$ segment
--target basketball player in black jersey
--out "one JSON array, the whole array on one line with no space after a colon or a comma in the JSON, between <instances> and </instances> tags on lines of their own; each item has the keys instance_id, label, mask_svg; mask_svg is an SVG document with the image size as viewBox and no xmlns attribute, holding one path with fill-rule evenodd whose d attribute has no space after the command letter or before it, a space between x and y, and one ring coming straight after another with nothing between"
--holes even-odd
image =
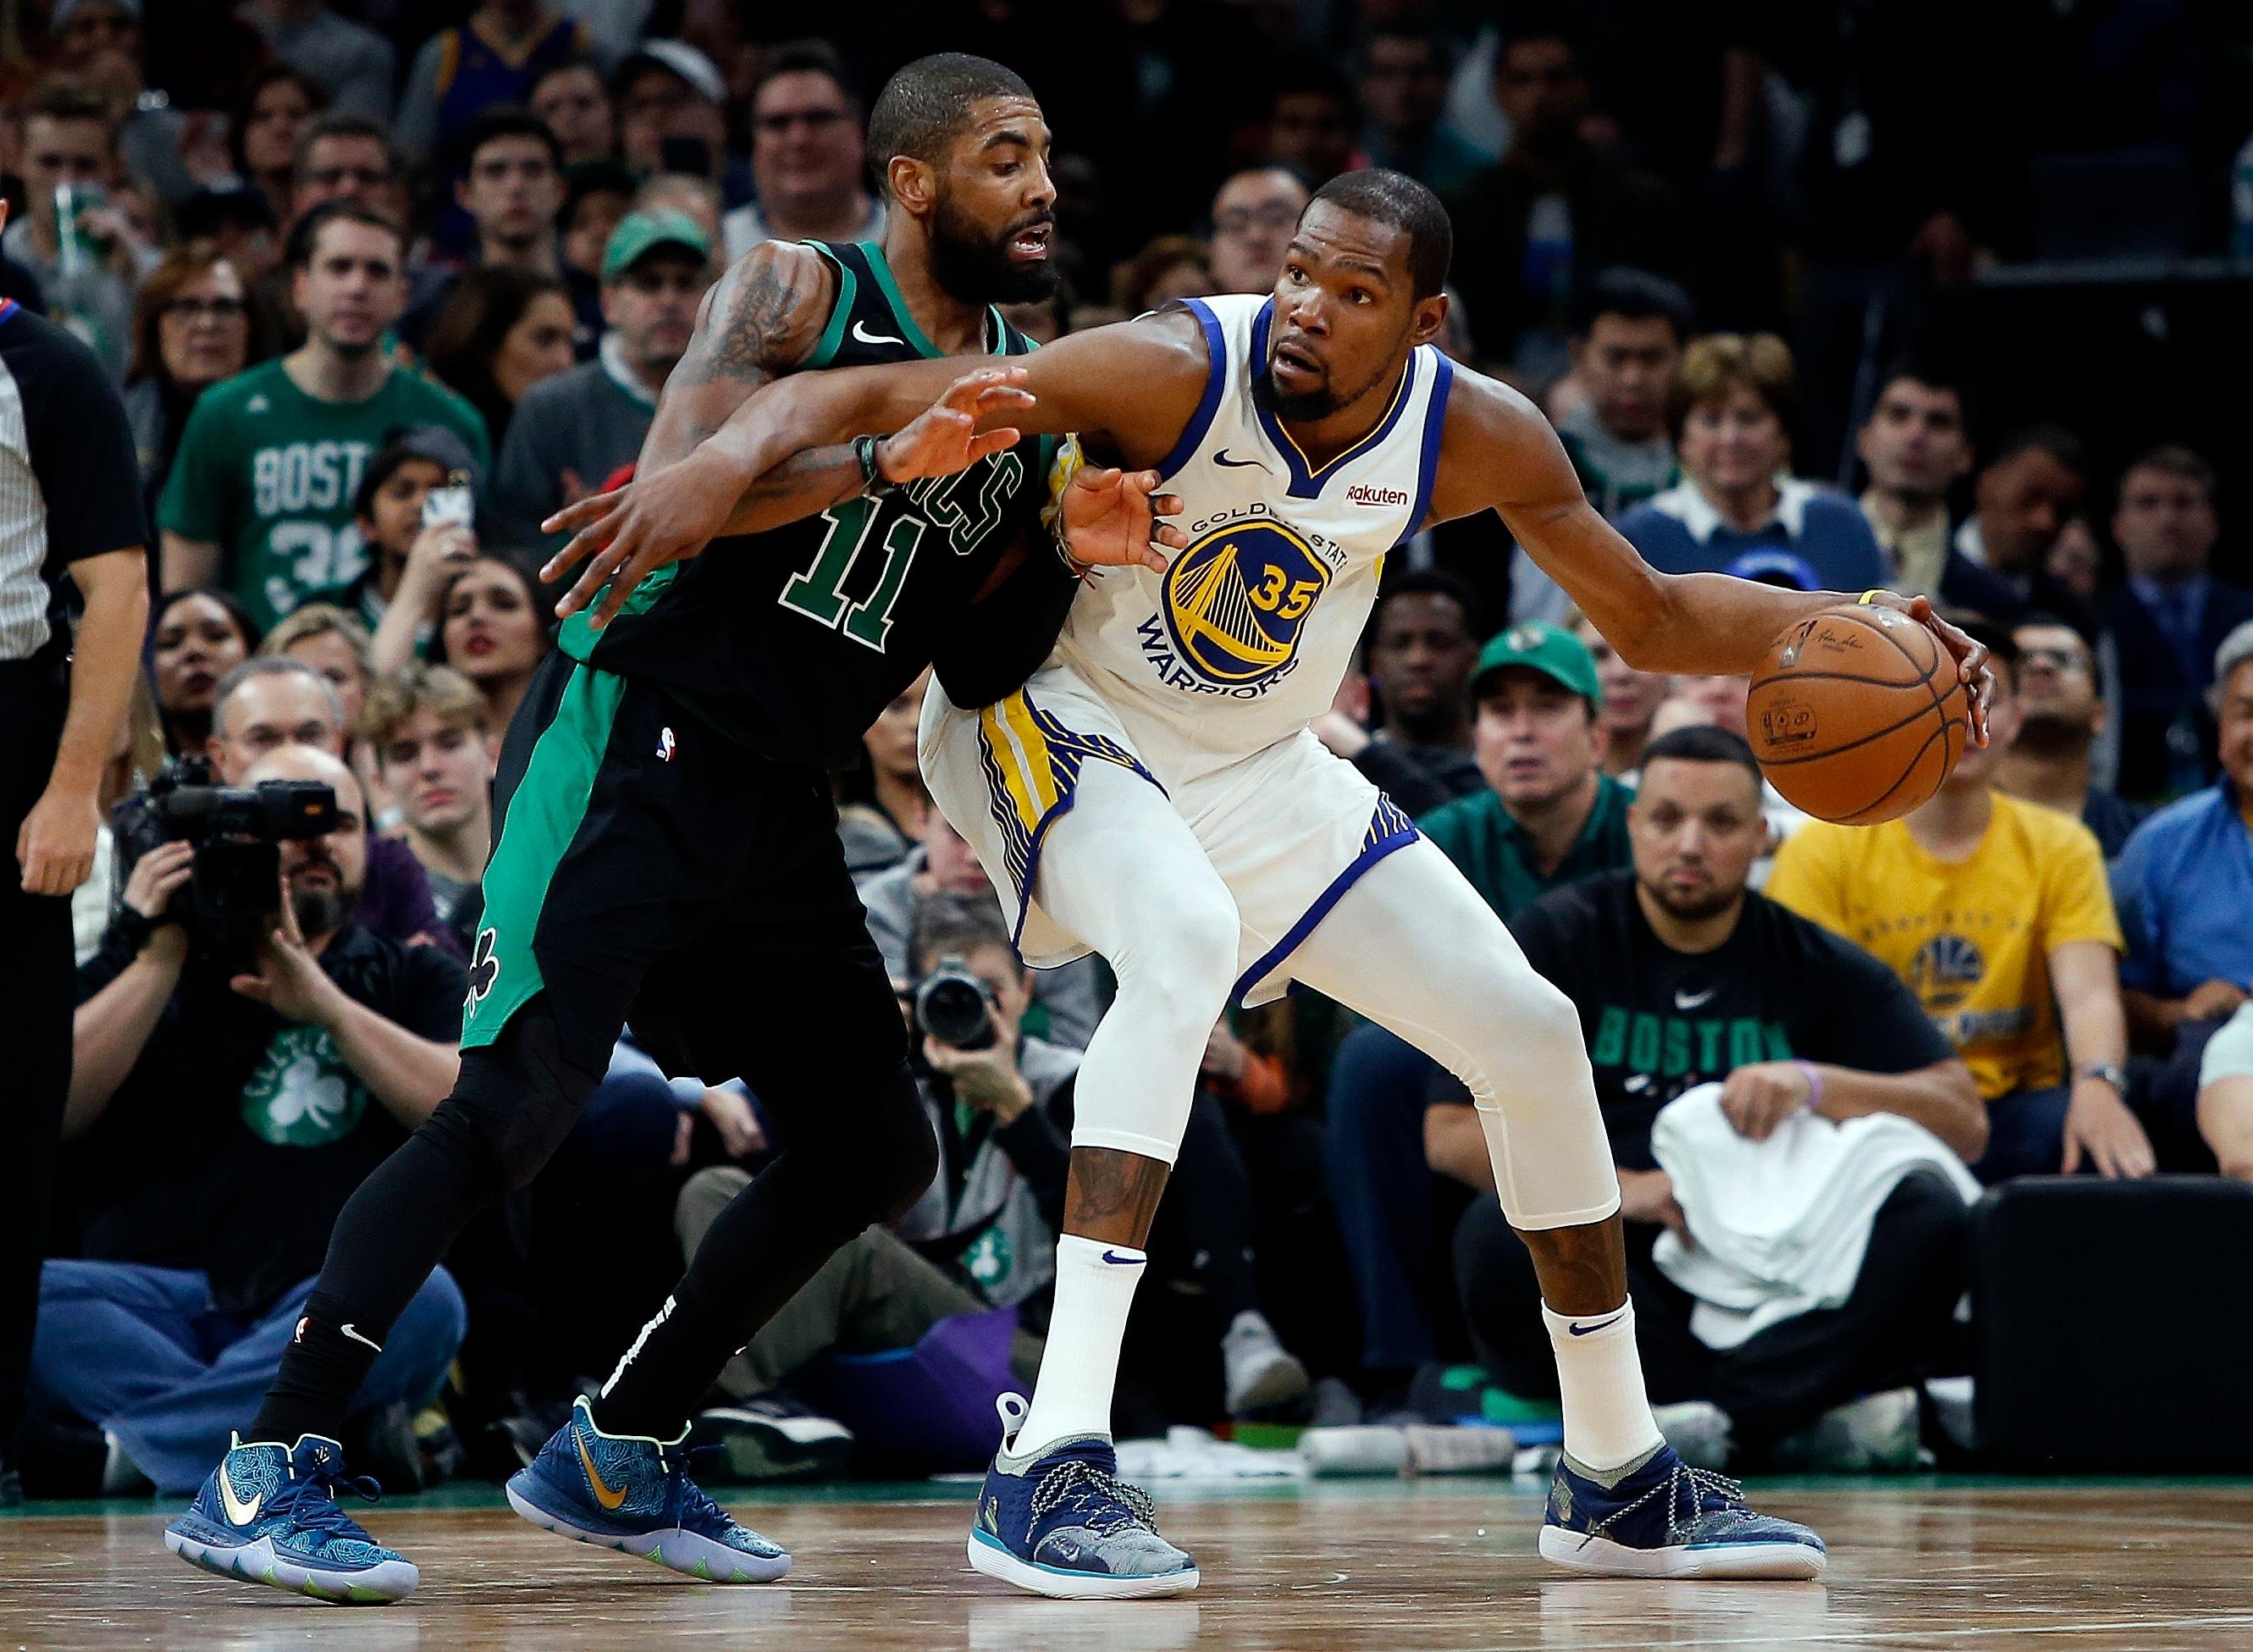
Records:
<instances>
[{"instance_id":1,"label":"basketball player in black jersey","mask_svg":"<svg viewBox=\"0 0 2253 1652\"><path fill-rule=\"evenodd\" d=\"M571 1127L624 1026L673 1073L749 1081L783 1149L723 1216L609 1379L508 1487L512 1506L534 1523L718 1582L779 1578L790 1557L711 1503L682 1467L688 1412L725 1362L843 1243L909 1209L936 1174L936 1149L909 1073L903 1023L842 859L825 770L853 761L862 730L928 665L963 705L1006 695L1047 654L1077 584L1043 525L1047 453L1008 430L972 434L994 390L970 380L896 436L801 455L729 519L730 542L642 586L603 630L574 617L510 728L496 789L499 813L453 1093L344 1208L318 1282L264 1407L165 1539L192 1564L336 1601L397 1600L420 1574L343 1514L338 1425L391 1325L472 1215L531 1179ZM650 473L681 458L776 375L826 366L1028 350L993 306L1051 291L1047 127L1024 82L989 60L943 53L902 69L871 110L869 138L889 201L882 245L766 244L744 257L707 296L694 343L666 387L639 463ZM1163 562L1151 544L1150 475L1076 477L1059 506L1081 560ZM257 1189L247 1190L240 1219L258 1220Z\"/></svg>"}]
</instances>

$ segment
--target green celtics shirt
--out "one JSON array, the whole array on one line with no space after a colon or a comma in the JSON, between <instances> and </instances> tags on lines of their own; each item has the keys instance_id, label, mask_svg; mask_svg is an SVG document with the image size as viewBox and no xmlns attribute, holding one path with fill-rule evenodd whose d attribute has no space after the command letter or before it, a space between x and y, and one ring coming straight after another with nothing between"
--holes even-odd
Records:
<instances>
[{"instance_id":1,"label":"green celtics shirt","mask_svg":"<svg viewBox=\"0 0 2253 1652\"><path fill-rule=\"evenodd\" d=\"M463 437L481 465L490 466L490 448L482 417L462 397L397 367L373 397L350 404L321 401L297 388L278 358L208 388L196 402L157 509L158 526L188 539L215 543L222 548L220 582L243 602L262 628L268 628L314 595L350 582L366 568L369 560L354 519L353 500L368 463L393 431L409 426L440 425Z\"/></svg>"}]
</instances>

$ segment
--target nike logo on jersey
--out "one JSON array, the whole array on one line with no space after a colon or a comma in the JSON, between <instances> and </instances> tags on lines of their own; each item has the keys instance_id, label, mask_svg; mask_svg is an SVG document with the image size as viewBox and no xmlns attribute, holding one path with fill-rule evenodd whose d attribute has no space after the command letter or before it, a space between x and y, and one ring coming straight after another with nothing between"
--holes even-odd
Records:
<instances>
[{"instance_id":1,"label":"nike logo on jersey","mask_svg":"<svg viewBox=\"0 0 2253 1652\"><path fill-rule=\"evenodd\" d=\"M1225 468L1267 468L1259 460L1245 460L1231 458L1224 448L1215 455L1214 464Z\"/></svg>"},{"instance_id":2,"label":"nike logo on jersey","mask_svg":"<svg viewBox=\"0 0 2253 1652\"><path fill-rule=\"evenodd\" d=\"M1569 1334L1575 1337L1594 1333L1617 1322L1626 1314L1623 1310L1596 1323L1586 1324L1574 1323L1568 1326Z\"/></svg>"},{"instance_id":3,"label":"nike logo on jersey","mask_svg":"<svg viewBox=\"0 0 2253 1652\"><path fill-rule=\"evenodd\" d=\"M867 330L865 322L855 320L851 330L851 336L859 342L868 345L901 345L905 341L898 337L872 333Z\"/></svg>"},{"instance_id":4,"label":"nike logo on jersey","mask_svg":"<svg viewBox=\"0 0 2253 1652\"><path fill-rule=\"evenodd\" d=\"M605 1511L615 1512L622 1506L628 1494L624 1487L614 1489L603 1481L593 1464L583 1437L575 1431L574 1439L584 1470L597 1502Z\"/></svg>"},{"instance_id":5,"label":"nike logo on jersey","mask_svg":"<svg viewBox=\"0 0 2253 1652\"><path fill-rule=\"evenodd\" d=\"M229 1523L239 1527L248 1527L256 1521L260 1515L263 1502L264 1493L246 1501L239 1498L233 1487L226 1466L222 1462L217 1475L224 1512Z\"/></svg>"},{"instance_id":6,"label":"nike logo on jersey","mask_svg":"<svg viewBox=\"0 0 2253 1652\"><path fill-rule=\"evenodd\" d=\"M1678 1009L1685 1012L1692 1011L1701 1007L1712 998L1717 988L1709 988L1702 992L1694 994L1680 990L1676 991L1675 999Z\"/></svg>"},{"instance_id":7,"label":"nike logo on jersey","mask_svg":"<svg viewBox=\"0 0 2253 1652\"><path fill-rule=\"evenodd\" d=\"M359 1333L352 1323L345 1322L339 1327L340 1334L345 1338L367 1347L380 1354L381 1350L380 1345Z\"/></svg>"}]
</instances>

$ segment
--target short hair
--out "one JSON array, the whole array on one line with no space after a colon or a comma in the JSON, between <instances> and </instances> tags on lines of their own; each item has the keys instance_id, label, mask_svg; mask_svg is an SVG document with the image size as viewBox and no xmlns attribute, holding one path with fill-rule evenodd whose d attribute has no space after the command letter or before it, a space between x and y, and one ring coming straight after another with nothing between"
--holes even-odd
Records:
<instances>
[{"instance_id":1,"label":"short hair","mask_svg":"<svg viewBox=\"0 0 2253 1652\"><path fill-rule=\"evenodd\" d=\"M1015 951L1008 923L996 896L988 892L973 895L941 893L923 896L917 905L909 962L910 969L918 975L942 957L966 957L974 951L991 945Z\"/></svg>"},{"instance_id":2,"label":"short hair","mask_svg":"<svg viewBox=\"0 0 2253 1652\"><path fill-rule=\"evenodd\" d=\"M309 168L311 147L321 141L340 138L373 143L382 149L387 172L395 179L401 167L386 126L366 116L348 112L333 112L323 115L310 122L301 135L292 163L292 178L302 178Z\"/></svg>"},{"instance_id":3,"label":"short hair","mask_svg":"<svg viewBox=\"0 0 2253 1652\"><path fill-rule=\"evenodd\" d=\"M373 748L380 764L383 747L412 718L426 710L447 727L469 727L482 734L490 732L492 710L484 694L466 678L450 666L414 660L398 671L380 676L370 684L354 733Z\"/></svg>"},{"instance_id":4,"label":"short hair","mask_svg":"<svg viewBox=\"0 0 2253 1652\"><path fill-rule=\"evenodd\" d=\"M303 603L277 623L262 641L258 653L266 658L286 657L294 643L312 637L332 634L341 637L355 657L364 677L372 671L372 645L367 628L355 617L336 605L324 601Z\"/></svg>"},{"instance_id":5,"label":"short hair","mask_svg":"<svg viewBox=\"0 0 2253 1652\"><path fill-rule=\"evenodd\" d=\"M1961 420L1968 432L1974 420L1974 397L1968 378L1950 366L1922 353L1905 353L1892 359L1884 367L1876 382L1876 393L1864 422L1874 415L1876 403L1894 385L1906 380L1954 396Z\"/></svg>"},{"instance_id":6,"label":"short hair","mask_svg":"<svg viewBox=\"0 0 2253 1652\"><path fill-rule=\"evenodd\" d=\"M988 59L962 52L938 52L916 59L896 72L884 85L869 113L868 129L868 162L878 187L889 195L888 166L893 157L903 156L936 165L964 125L973 101L1001 96L1033 97L1029 86L1012 70Z\"/></svg>"},{"instance_id":7,"label":"short hair","mask_svg":"<svg viewBox=\"0 0 2253 1652\"><path fill-rule=\"evenodd\" d=\"M802 38L775 45L761 54L758 68L751 82L746 105L755 109L758 97L770 82L789 73L819 73L831 80L856 115L861 112L862 102L856 82L839 52L826 41L816 38Z\"/></svg>"},{"instance_id":8,"label":"short hair","mask_svg":"<svg viewBox=\"0 0 2253 1652\"><path fill-rule=\"evenodd\" d=\"M594 75L606 97L610 93L600 66L591 56L575 54L547 65L537 71L527 87L527 101L536 95L540 87L556 75L568 73L584 72Z\"/></svg>"},{"instance_id":9,"label":"short hair","mask_svg":"<svg viewBox=\"0 0 2253 1652\"><path fill-rule=\"evenodd\" d=\"M1797 408L1796 371L1789 347L1775 334L1763 332L1753 334L1716 333L1699 338L1688 345L1668 398L1669 429L1678 443L1687 415L1696 406L1724 396L1739 386L1751 390L1776 415L1789 435L1794 428Z\"/></svg>"},{"instance_id":10,"label":"short hair","mask_svg":"<svg viewBox=\"0 0 2253 1652\"><path fill-rule=\"evenodd\" d=\"M2214 466L2193 449L2180 443L2161 443L2139 452L2124 466L2119 477L2124 487L2127 476L2141 469L2190 481L2196 484L2210 503L2218 480Z\"/></svg>"},{"instance_id":11,"label":"short hair","mask_svg":"<svg viewBox=\"0 0 2253 1652\"><path fill-rule=\"evenodd\" d=\"M292 228L287 243L286 261L290 269L298 270L310 268L321 233L331 225L340 222L359 225L384 231L398 243L402 268L407 250L407 234L394 219L352 199L338 199L325 202L303 216Z\"/></svg>"},{"instance_id":12,"label":"short hair","mask_svg":"<svg viewBox=\"0 0 2253 1652\"><path fill-rule=\"evenodd\" d=\"M228 262L242 282L248 335L244 365L250 366L263 361L274 352L274 327L270 317L243 270L232 264L215 241L196 239L171 250L147 274L136 295L132 330L132 357L126 380L129 384L151 379L165 381L168 376L163 362L161 328L165 313L177 296L221 262Z\"/></svg>"},{"instance_id":13,"label":"short hair","mask_svg":"<svg viewBox=\"0 0 2253 1652\"><path fill-rule=\"evenodd\" d=\"M1210 248L1206 242L1188 235L1169 234L1156 236L1113 270L1111 285L1113 304L1131 316L1140 314L1148 308L1147 298L1161 275L1179 263L1192 262L1209 270Z\"/></svg>"},{"instance_id":14,"label":"short hair","mask_svg":"<svg viewBox=\"0 0 2253 1652\"><path fill-rule=\"evenodd\" d=\"M387 432L383 446L368 460L352 500L355 519L373 519L375 500L382 486L407 463L417 461L436 464L443 471L448 467L417 444L417 427L405 427Z\"/></svg>"},{"instance_id":15,"label":"short hair","mask_svg":"<svg viewBox=\"0 0 2253 1652\"><path fill-rule=\"evenodd\" d=\"M1373 46L1378 40L1404 40L1430 47L1435 72L1444 76L1453 73L1457 58L1453 44L1443 32L1402 23L1373 26L1364 38L1355 57L1357 73L1365 75L1372 69L1374 58Z\"/></svg>"},{"instance_id":16,"label":"short hair","mask_svg":"<svg viewBox=\"0 0 2253 1652\"><path fill-rule=\"evenodd\" d=\"M1308 206L1326 203L1344 211L1400 230L1408 237L1408 264L1413 297L1418 301L1439 295L1446 284L1453 248L1452 225L1446 209L1431 189L1406 174L1382 168L1365 168L1341 174L1315 190Z\"/></svg>"},{"instance_id":17,"label":"short hair","mask_svg":"<svg viewBox=\"0 0 2253 1652\"><path fill-rule=\"evenodd\" d=\"M1629 320L1664 319L1670 324L1678 345L1690 340L1694 325L1695 309L1690 296L1678 283L1650 272L1626 266L1612 266L1599 271L1577 295L1572 328L1575 337L1587 338L1599 318L1610 315Z\"/></svg>"},{"instance_id":18,"label":"short hair","mask_svg":"<svg viewBox=\"0 0 2253 1652\"><path fill-rule=\"evenodd\" d=\"M2090 460L2087 447L2075 433L2059 423L2040 422L2018 427L2008 433L1997 446L1986 466L1991 469L2033 450L2046 453L2067 470L2084 477L2090 472Z\"/></svg>"},{"instance_id":19,"label":"short hair","mask_svg":"<svg viewBox=\"0 0 2253 1652\"><path fill-rule=\"evenodd\" d=\"M1372 605L1366 627L1367 638L1372 645L1383 612L1394 600L1411 596L1439 596L1453 600L1461 610L1468 635L1475 641L1485 635L1482 606L1479 595L1468 582L1447 568L1406 568L1383 583Z\"/></svg>"},{"instance_id":20,"label":"short hair","mask_svg":"<svg viewBox=\"0 0 2253 1652\"><path fill-rule=\"evenodd\" d=\"M1764 778L1751 746L1743 736L1712 724L1692 724L1673 729L1652 740L1643 751L1642 766L1646 774L1651 763L1668 759L1694 763L1733 764L1745 770L1753 778L1756 791L1764 785Z\"/></svg>"},{"instance_id":21,"label":"short hair","mask_svg":"<svg viewBox=\"0 0 2253 1652\"><path fill-rule=\"evenodd\" d=\"M485 107L466 127L459 141L457 154L460 169L465 173L472 168L478 151L487 144L506 138L527 138L538 142L548 150L551 164L560 173L564 163L562 143L547 122L529 108L520 104L496 104Z\"/></svg>"},{"instance_id":22,"label":"short hair","mask_svg":"<svg viewBox=\"0 0 2253 1652\"><path fill-rule=\"evenodd\" d=\"M2215 661L2214 694L2218 709L2221 696L2227 689L2230 677L2249 660L2253 660L2253 619L2238 624L2228 633L2218 646Z\"/></svg>"},{"instance_id":23,"label":"short hair","mask_svg":"<svg viewBox=\"0 0 2253 1652\"><path fill-rule=\"evenodd\" d=\"M245 660L230 669L220 681L213 702L213 727L215 733L225 727L225 707L244 684L256 679L300 676L317 686L326 704L332 722L341 732L344 723L342 703L332 683L309 663L288 655L259 654Z\"/></svg>"}]
</instances>

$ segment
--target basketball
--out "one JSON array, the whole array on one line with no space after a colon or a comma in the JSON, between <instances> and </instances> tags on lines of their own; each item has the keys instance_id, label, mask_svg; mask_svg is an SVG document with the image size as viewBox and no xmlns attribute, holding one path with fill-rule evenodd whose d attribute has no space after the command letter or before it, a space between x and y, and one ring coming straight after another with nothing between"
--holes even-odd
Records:
<instances>
[{"instance_id":1,"label":"basketball","mask_svg":"<svg viewBox=\"0 0 2253 1652\"><path fill-rule=\"evenodd\" d=\"M1789 626L1775 639L1752 680L1747 711L1749 738L1764 772L1785 799L1817 819L1866 826L1896 818L1930 800L1959 759L1970 736L1970 702L1951 657L1929 629L1894 609L1854 604L1830 609Z\"/></svg>"}]
</instances>

